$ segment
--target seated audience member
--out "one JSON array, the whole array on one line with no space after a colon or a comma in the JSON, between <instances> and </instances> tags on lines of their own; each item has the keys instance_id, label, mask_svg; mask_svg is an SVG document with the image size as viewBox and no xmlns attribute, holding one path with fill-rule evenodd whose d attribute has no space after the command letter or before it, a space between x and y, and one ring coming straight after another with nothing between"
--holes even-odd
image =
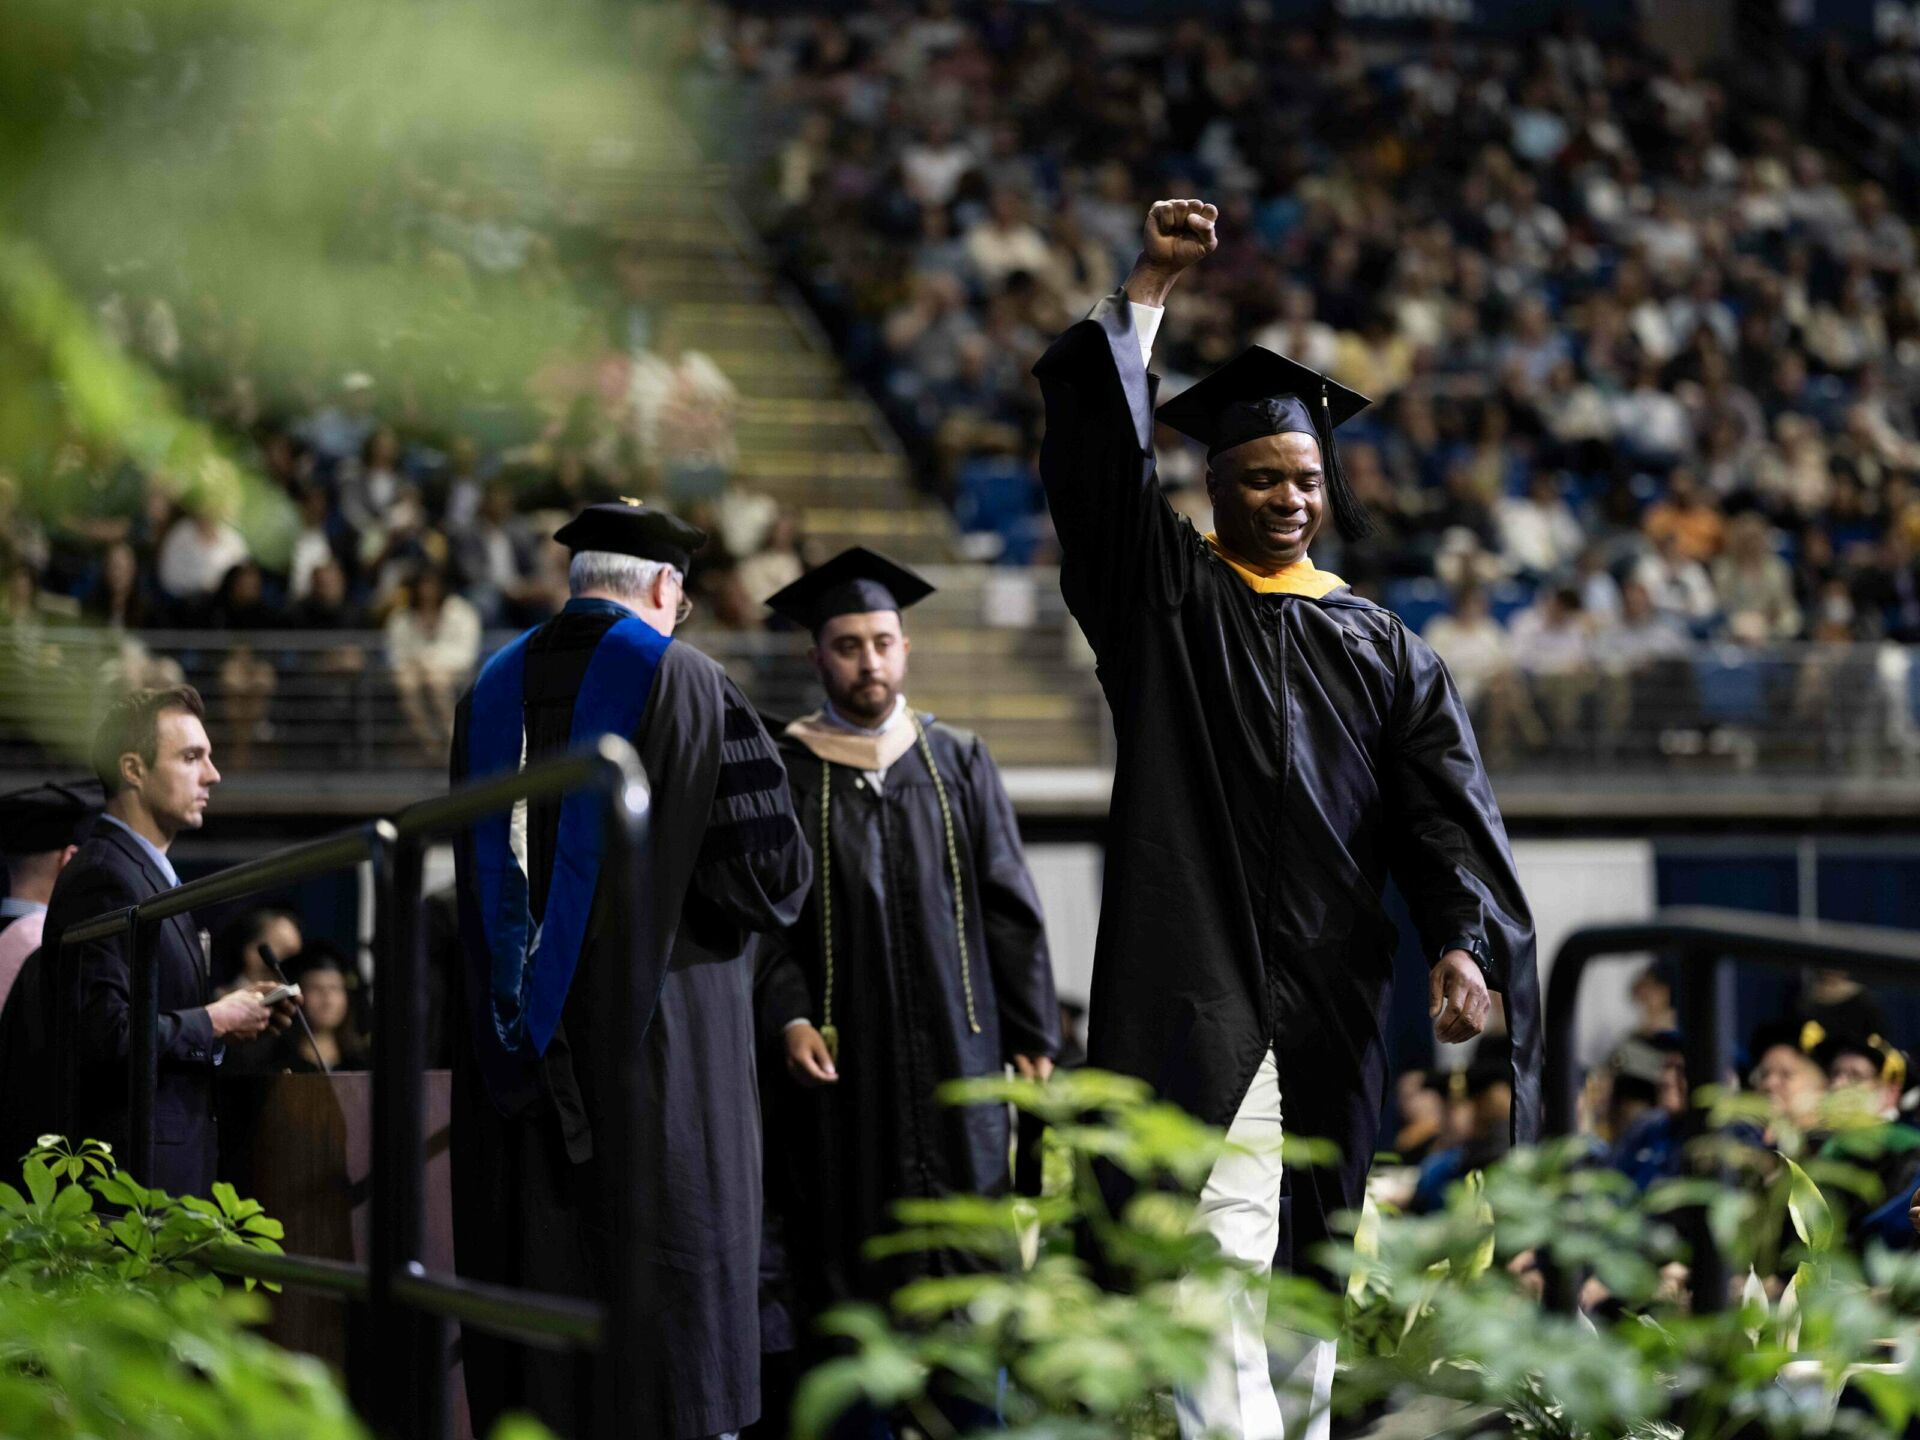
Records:
<instances>
[{"instance_id":1,"label":"seated audience member","mask_svg":"<svg viewBox=\"0 0 1920 1440\"><path fill-rule=\"evenodd\" d=\"M1431 1153L1423 1163L1411 1207L1415 1213L1430 1213L1442 1207L1451 1184L1503 1157L1511 1146L1511 1062L1504 1053L1485 1058L1478 1055L1464 1072L1454 1072L1448 1079L1448 1145Z\"/></svg>"},{"instance_id":2,"label":"seated audience member","mask_svg":"<svg viewBox=\"0 0 1920 1440\"><path fill-rule=\"evenodd\" d=\"M416 572L414 582L386 622L386 637L390 669L413 736L425 760L444 764L451 739L457 697L478 660L482 635L480 618L471 604L458 594L449 594L442 572L427 565Z\"/></svg>"},{"instance_id":3,"label":"seated audience member","mask_svg":"<svg viewBox=\"0 0 1920 1440\"><path fill-rule=\"evenodd\" d=\"M1763 1132L1762 1141L1772 1147L1782 1126L1807 1134L1816 1131L1821 1122L1820 1110L1828 1088L1826 1074L1811 1054L1821 1034L1817 1026L1797 1025L1789 1021L1762 1028L1752 1047L1754 1065L1749 1077L1750 1089L1768 1100L1772 1119Z\"/></svg>"},{"instance_id":4,"label":"seated audience member","mask_svg":"<svg viewBox=\"0 0 1920 1440\"><path fill-rule=\"evenodd\" d=\"M229 768L236 770L252 769L256 744L266 735L269 709L279 679L272 663L259 654L253 643L241 636L280 623L281 613L270 606L265 593L265 579L260 567L249 559L233 567L222 580L212 602L209 616L211 624L234 638L218 669Z\"/></svg>"},{"instance_id":5,"label":"seated audience member","mask_svg":"<svg viewBox=\"0 0 1920 1440\"><path fill-rule=\"evenodd\" d=\"M1814 969L1807 972L1794 1007L1794 1017L1797 1022L1817 1024L1824 1033L1854 1036L1885 1034L1889 1028L1884 1010L1872 993L1846 972L1833 969Z\"/></svg>"},{"instance_id":6,"label":"seated audience member","mask_svg":"<svg viewBox=\"0 0 1920 1440\"><path fill-rule=\"evenodd\" d=\"M313 1037L297 1025L282 1037L281 1060L293 1073L367 1069L368 1052L366 1043L353 1024L348 969L336 950L322 942L312 942L289 968L290 975L301 986L302 1003Z\"/></svg>"},{"instance_id":7,"label":"seated audience member","mask_svg":"<svg viewBox=\"0 0 1920 1440\"><path fill-rule=\"evenodd\" d=\"M1400 1121L1392 1147L1404 1165L1420 1166L1446 1138L1448 1108L1446 1094L1448 1075L1426 1070L1410 1070L1402 1073L1395 1081L1395 1099Z\"/></svg>"},{"instance_id":8,"label":"seated audience member","mask_svg":"<svg viewBox=\"0 0 1920 1440\"><path fill-rule=\"evenodd\" d=\"M1572 563L1586 546L1586 535L1573 511L1564 498L1560 476L1545 470L1533 474L1525 496L1500 500L1496 508L1502 555L1520 576L1542 580Z\"/></svg>"},{"instance_id":9,"label":"seated audience member","mask_svg":"<svg viewBox=\"0 0 1920 1440\"><path fill-rule=\"evenodd\" d=\"M257 904L223 926L214 940L212 954L215 994L223 995L265 984L277 984L280 978L262 955L262 946L270 948L284 970L304 948L301 928L293 912L278 906ZM283 1069L279 1044L239 1046L228 1053L221 1066L222 1077L267 1075Z\"/></svg>"},{"instance_id":10,"label":"seated audience member","mask_svg":"<svg viewBox=\"0 0 1920 1440\"><path fill-rule=\"evenodd\" d=\"M474 604L485 624L518 626L544 619L529 608L535 567L534 539L514 517L512 487L497 479L485 487L472 522L455 530L452 537L454 571L462 592Z\"/></svg>"},{"instance_id":11,"label":"seated audience member","mask_svg":"<svg viewBox=\"0 0 1920 1440\"><path fill-rule=\"evenodd\" d=\"M1647 509L1642 528L1649 539L1657 542L1663 535L1672 534L1677 538L1679 553L1690 560L1705 564L1712 561L1719 555L1726 538L1727 522L1718 505L1706 494L1690 469L1681 466L1669 477L1666 495Z\"/></svg>"},{"instance_id":12,"label":"seated audience member","mask_svg":"<svg viewBox=\"0 0 1920 1440\"><path fill-rule=\"evenodd\" d=\"M255 905L222 927L212 948L214 992L221 995L265 983L277 983L279 978L262 953L262 946L269 947L283 968L303 949L303 932L293 911L277 905Z\"/></svg>"},{"instance_id":13,"label":"seated audience member","mask_svg":"<svg viewBox=\"0 0 1920 1440\"><path fill-rule=\"evenodd\" d=\"M1878 1186L1877 1193L1861 1193L1844 1186L1825 1187L1852 1244L1862 1245L1873 1239L1894 1248L1911 1248L1913 1238L1906 1218L1910 1200L1920 1180L1920 1130L1902 1121L1899 1108L1909 1068L1906 1055L1877 1033L1869 1035L1823 1035L1814 1054L1824 1064L1833 1096L1857 1096L1862 1108L1853 1125L1841 1127L1847 1116L1836 1116L1836 1131L1822 1148L1820 1157L1864 1169Z\"/></svg>"},{"instance_id":14,"label":"seated audience member","mask_svg":"<svg viewBox=\"0 0 1920 1440\"><path fill-rule=\"evenodd\" d=\"M1630 1177L1642 1191L1657 1180L1679 1174L1684 1136L1680 1124L1687 1108L1688 1089L1683 1050L1678 1032L1668 1031L1630 1037L1618 1047L1608 1063L1612 1071L1610 1134L1614 1137L1607 1164Z\"/></svg>"},{"instance_id":15,"label":"seated audience member","mask_svg":"<svg viewBox=\"0 0 1920 1440\"><path fill-rule=\"evenodd\" d=\"M1754 511L1741 515L1729 528L1726 550L1712 565L1712 579L1729 634L1738 641L1755 642L1790 639L1800 631L1801 614L1793 594L1793 579L1790 567L1771 549L1771 536L1764 518Z\"/></svg>"},{"instance_id":16,"label":"seated audience member","mask_svg":"<svg viewBox=\"0 0 1920 1440\"><path fill-rule=\"evenodd\" d=\"M0 895L0 1008L4 1004L28 956L40 947L48 905L56 880L89 830L104 801L97 781L76 781L69 784L44 783L0 798L0 873L7 883Z\"/></svg>"},{"instance_id":17,"label":"seated audience member","mask_svg":"<svg viewBox=\"0 0 1920 1440\"><path fill-rule=\"evenodd\" d=\"M246 541L227 519L224 510L209 499L193 502L186 514L174 522L161 543L157 559L157 579L160 586L184 619L199 618L228 573L250 558Z\"/></svg>"},{"instance_id":18,"label":"seated audience member","mask_svg":"<svg viewBox=\"0 0 1920 1440\"><path fill-rule=\"evenodd\" d=\"M1678 531L1670 529L1653 540L1653 552L1643 556L1633 570L1633 579L1645 588L1656 610L1684 628L1691 630L1705 625L1718 611L1718 603L1709 574L1704 566L1684 555Z\"/></svg>"},{"instance_id":19,"label":"seated audience member","mask_svg":"<svg viewBox=\"0 0 1920 1440\"><path fill-rule=\"evenodd\" d=\"M1515 617L1511 629L1515 661L1528 677L1545 713L1549 744L1568 745L1576 741L1583 704L1593 688L1592 639L1577 590L1555 586L1543 592L1538 601Z\"/></svg>"},{"instance_id":20,"label":"seated audience member","mask_svg":"<svg viewBox=\"0 0 1920 1440\"><path fill-rule=\"evenodd\" d=\"M1491 613L1485 588L1470 580L1456 590L1453 613L1438 615L1428 622L1422 637L1445 662L1473 719L1487 755L1497 759L1511 755L1516 737L1536 748L1545 742L1545 731L1535 713L1507 633Z\"/></svg>"}]
</instances>

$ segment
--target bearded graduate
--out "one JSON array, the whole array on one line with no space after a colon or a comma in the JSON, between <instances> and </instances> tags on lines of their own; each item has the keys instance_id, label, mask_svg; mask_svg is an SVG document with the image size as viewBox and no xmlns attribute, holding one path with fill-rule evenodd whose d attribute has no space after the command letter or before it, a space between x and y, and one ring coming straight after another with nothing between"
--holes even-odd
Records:
<instances>
[{"instance_id":1,"label":"bearded graduate","mask_svg":"<svg viewBox=\"0 0 1920 1440\"><path fill-rule=\"evenodd\" d=\"M502 773L615 733L631 738L645 765L652 795L651 918L641 987L660 996L644 1035L595 1012L595 966L627 963L627 936L607 933L600 875L600 815L588 792L486 818L462 835L456 849L466 1022L456 1043L452 1151L456 1259L461 1275L540 1291L596 1298L610 1262L607 1190L628 1178L605 1172L603 1141L622 1068L631 1067L645 1088L636 1166L654 1329L640 1353L602 1356L597 1363L641 1368L647 1385L643 1413L619 1417L631 1434L675 1440L733 1434L759 1415L757 1268L762 1189L752 1004L754 936L793 922L813 870L769 735L717 662L671 636L687 612L684 579L703 532L634 501L590 506L554 536L571 550L571 598L557 617L507 644L485 666L458 708L451 769L454 782ZM563 1436L594 1429L595 1377L588 1359L517 1347L469 1329L464 1340L465 1381L479 1434L509 1409L528 1409Z\"/></svg>"},{"instance_id":2,"label":"bearded graduate","mask_svg":"<svg viewBox=\"0 0 1920 1440\"><path fill-rule=\"evenodd\" d=\"M899 1199L1005 1192L1009 1185L1009 1123L1005 1106L950 1107L934 1098L943 1080L1004 1072L1045 1079L1059 1048L1058 1009L1040 910L1005 788L982 739L913 709L903 692L910 646L901 613L933 590L921 577L875 553L854 547L772 597L770 607L808 629L827 705L787 727L781 742L796 811L815 852L816 882L801 916L763 966L759 1007L764 1035L776 1036L791 1084L768 1079L770 1160L787 1179L787 1240L802 1308L809 1313L850 1296L882 1301L927 1259L870 1260L861 1247L892 1226L891 1207Z\"/></svg>"},{"instance_id":3,"label":"bearded graduate","mask_svg":"<svg viewBox=\"0 0 1920 1440\"><path fill-rule=\"evenodd\" d=\"M1387 1065L1384 1037L1397 937L1381 901L1390 874L1407 900L1431 967L1429 1006L1439 1041L1464 1042L1487 1024L1491 990L1503 991L1511 1038L1515 1139L1533 1138L1540 1109L1534 929L1464 707L1439 659L1394 616L1356 595L1308 556L1325 523L1356 539L1370 522L1342 478L1333 431L1368 402L1327 379L1256 346L1160 409L1160 419L1205 444L1216 531L1203 535L1175 516L1159 492L1152 442L1156 385L1145 364L1177 277L1216 248L1214 206L1165 200L1149 212L1143 251L1124 287L1055 341L1036 367L1047 409L1040 468L1062 549L1061 589L1096 654L1119 741L1090 1004L1088 1063L1138 1076L1245 1147L1223 1158L1204 1187L1195 1222L1252 1269L1311 1261L1336 1212L1358 1208L1380 1118ZM1231 1312L1204 1381L1178 1398L1182 1433L1259 1440L1327 1436L1333 1345L1304 1343L1270 1357L1261 1299L1252 1295ZM1288 1134L1335 1141L1344 1157L1336 1167L1281 1169L1282 1116Z\"/></svg>"}]
</instances>

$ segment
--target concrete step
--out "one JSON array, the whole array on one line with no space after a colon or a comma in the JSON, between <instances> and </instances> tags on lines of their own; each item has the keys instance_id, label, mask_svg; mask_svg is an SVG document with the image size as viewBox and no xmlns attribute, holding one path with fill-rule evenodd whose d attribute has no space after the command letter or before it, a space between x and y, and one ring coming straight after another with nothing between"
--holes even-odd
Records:
<instances>
[{"instance_id":1,"label":"concrete step","mask_svg":"<svg viewBox=\"0 0 1920 1440\"><path fill-rule=\"evenodd\" d=\"M736 426L736 437L743 452L752 453L789 451L800 448L819 453L876 453L876 441L871 429L863 424L846 424L793 422L761 423L743 419Z\"/></svg>"},{"instance_id":2,"label":"concrete step","mask_svg":"<svg viewBox=\"0 0 1920 1440\"><path fill-rule=\"evenodd\" d=\"M742 470L763 481L789 480L827 484L844 481L880 481L903 486L909 477L904 457L894 453L879 451L819 451L804 448L759 451L742 459Z\"/></svg>"}]
</instances>

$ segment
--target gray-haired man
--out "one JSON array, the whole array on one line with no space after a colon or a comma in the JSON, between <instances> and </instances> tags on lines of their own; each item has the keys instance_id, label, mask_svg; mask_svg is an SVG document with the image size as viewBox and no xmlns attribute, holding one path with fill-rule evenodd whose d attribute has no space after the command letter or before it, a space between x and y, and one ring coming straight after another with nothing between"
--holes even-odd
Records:
<instances>
[{"instance_id":1,"label":"gray-haired man","mask_svg":"<svg viewBox=\"0 0 1920 1440\"><path fill-rule=\"evenodd\" d=\"M785 772L756 714L714 661L670 636L684 613L684 576L703 533L633 501L590 506L555 535L571 552L571 600L556 618L515 639L488 661L458 709L451 767L454 782L509 771L611 732L632 738L652 783L651 916L644 985L661 987L658 1005L644 1038L594 1010L594 966L625 963L628 936L605 933L596 805L586 794L479 821L457 846L465 1024L456 1048L453 1151L456 1257L463 1275L542 1291L594 1296L609 1265L606 1199L612 1185L636 1185L656 1328L641 1353L605 1357L606 1363L640 1368L646 1380L645 1412L621 1417L633 1433L678 1440L732 1433L759 1416L758 1257L761 1161L752 1004L752 936L792 924L811 879L811 859L792 815ZM505 1410L528 1408L563 1435L588 1429L596 1390L584 1362L467 1333L465 1377L477 1429L488 1429ZM607 1110L637 1045L647 1120L631 1174L604 1173Z\"/></svg>"}]
</instances>

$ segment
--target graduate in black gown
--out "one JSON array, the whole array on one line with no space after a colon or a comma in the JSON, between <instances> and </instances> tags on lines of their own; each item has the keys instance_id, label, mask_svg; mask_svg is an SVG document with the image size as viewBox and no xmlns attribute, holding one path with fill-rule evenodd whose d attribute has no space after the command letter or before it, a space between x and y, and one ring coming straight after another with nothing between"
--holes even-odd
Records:
<instances>
[{"instance_id":1,"label":"graduate in black gown","mask_svg":"<svg viewBox=\"0 0 1920 1440\"><path fill-rule=\"evenodd\" d=\"M1004 1073L1045 1078L1059 1049L1058 1008L1042 918L1008 796L982 739L913 709L903 693L909 647L901 612L932 592L925 580L874 552L855 547L771 597L770 607L809 630L827 705L787 727L780 741L798 818L816 855L816 883L800 918L767 953L760 986L761 1027L784 1058L787 1075L767 1077L770 1161L789 1182L783 1218L804 1322L832 1303L853 1297L882 1301L909 1277L961 1263L957 1256L868 1259L861 1250L868 1238L893 1228L892 1205L902 1199L1005 1192L1009 1185L1009 1122L1005 1106L943 1106L934 1093L946 1079Z\"/></svg>"},{"instance_id":2,"label":"graduate in black gown","mask_svg":"<svg viewBox=\"0 0 1920 1440\"><path fill-rule=\"evenodd\" d=\"M49 782L0 798L0 874L8 882L0 899L0 1179L16 1182L18 1162L54 1124L54 1048L51 1024L51 1000L46 988L48 960L40 948L54 883L90 833L104 800L100 781L88 780Z\"/></svg>"},{"instance_id":3,"label":"graduate in black gown","mask_svg":"<svg viewBox=\"0 0 1920 1440\"><path fill-rule=\"evenodd\" d=\"M656 1327L640 1354L605 1356L600 1363L642 1367L649 1396L644 1413L621 1418L633 1434L672 1440L732 1433L759 1414L757 1281L762 1163L752 1009L754 935L792 923L813 873L770 737L717 662L669 636L682 612L686 568L705 536L666 514L624 502L591 506L555 536L572 550L572 598L558 617L517 639L490 660L458 707L451 771L455 783L563 752L609 731L632 737L651 782L653 919L645 987L658 986L658 1008L640 1036L596 1013L594 966L626 961L626 937L606 933L598 864L599 809L586 794L484 821L462 836L457 852L463 954L455 1060L453 1163L456 1258L462 1275L550 1292L594 1297L606 1265L608 1188L627 1179L604 1172L601 1144L618 1068L639 1050L646 1102L637 1173ZM479 1434L509 1408L529 1408L562 1436L587 1429L595 1397L590 1361L507 1345L469 1331L464 1338L465 1381Z\"/></svg>"},{"instance_id":4,"label":"graduate in black gown","mask_svg":"<svg viewBox=\"0 0 1920 1440\"><path fill-rule=\"evenodd\" d=\"M1309 1260L1335 1212L1359 1206L1381 1114L1387 1061L1384 1038L1396 937L1381 898L1390 875L1404 893L1432 967L1430 1006L1441 1041L1467 1040L1487 1023L1491 990L1503 995L1511 1040L1514 1138L1531 1139L1539 1121L1539 1031L1533 925L1464 707L1441 661L1397 619L1314 567L1307 550L1328 517L1349 539L1367 533L1368 519L1341 477L1332 431L1365 400L1257 346L1161 409L1159 418L1206 443L1217 532L1205 536L1176 516L1159 493L1152 442L1156 382L1145 370L1153 332L1178 274L1215 248L1213 206L1167 200L1149 212L1143 252L1124 288L1063 334L1035 367L1047 404L1041 471L1062 550L1062 592L1094 650L1119 741L1089 1020L1089 1064L1137 1075L1206 1121L1258 1141L1286 1133L1336 1141L1342 1164L1227 1176L1229 1193L1202 1195L1202 1216L1223 1247L1255 1264ZM1234 1349L1182 1405L1183 1429L1260 1437L1281 1433L1257 1316L1236 1316ZM1303 1357L1302 1389L1323 1403L1333 1360L1329 1349ZM1288 1440L1326 1433L1296 1412Z\"/></svg>"}]
</instances>

